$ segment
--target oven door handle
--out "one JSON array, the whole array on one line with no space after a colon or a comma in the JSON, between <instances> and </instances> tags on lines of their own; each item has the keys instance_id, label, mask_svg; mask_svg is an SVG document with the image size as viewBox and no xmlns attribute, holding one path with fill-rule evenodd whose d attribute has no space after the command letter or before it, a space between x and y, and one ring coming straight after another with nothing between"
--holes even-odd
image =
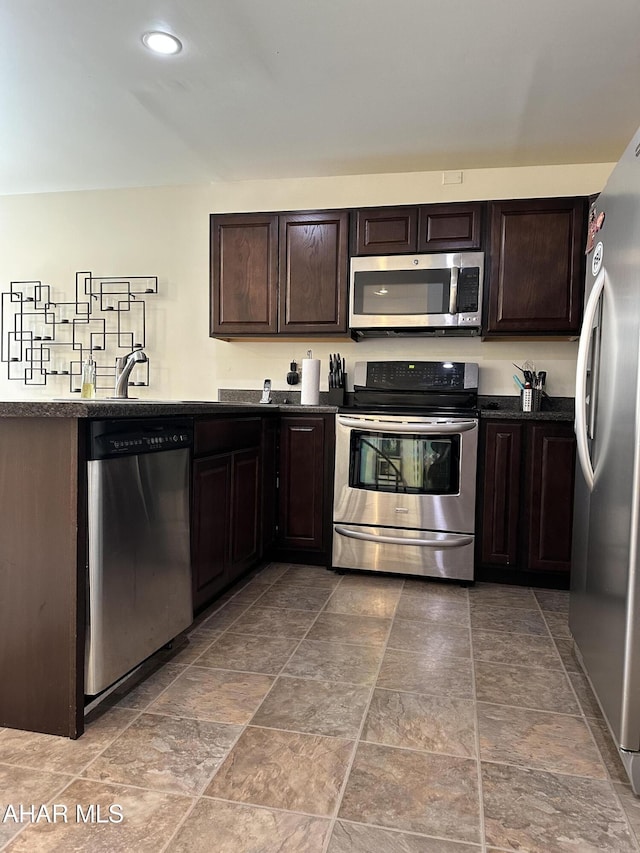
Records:
<instances>
[{"instance_id":1,"label":"oven door handle","mask_svg":"<svg viewBox=\"0 0 640 853\"><path fill-rule=\"evenodd\" d=\"M423 547L430 547L439 549L448 548L463 547L474 543L474 537L469 535L455 535L455 538L439 539L399 537L393 536L368 533L340 526L335 526L335 532L345 537L380 543L396 545L411 545Z\"/></svg>"},{"instance_id":2,"label":"oven door handle","mask_svg":"<svg viewBox=\"0 0 640 853\"><path fill-rule=\"evenodd\" d=\"M366 420L361 420L354 418L338 416L337 421L339 425L372 432L402 433L425 434L454 434L469 431L477 428L478 424L477 420L440 423L410 423L406 422L396 423L386 421Z\"/></svg>"}]
</instances>

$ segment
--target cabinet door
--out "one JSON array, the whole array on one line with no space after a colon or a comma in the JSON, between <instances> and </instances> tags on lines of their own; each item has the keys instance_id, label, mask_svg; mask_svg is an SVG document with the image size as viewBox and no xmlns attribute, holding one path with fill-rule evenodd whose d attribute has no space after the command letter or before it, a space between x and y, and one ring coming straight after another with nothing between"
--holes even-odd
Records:
<instances>
[{"instance_id":1,"label":"cabinet door","mask_svg":"<svg viewBox=\"0 0 640 853\"><path fill-rule=\"evenodd\" d=\"M274 334L277 330L278 218L276 214L228 214L211 216L211 336Z\"/></svg>"},{"instance_id":2,"label":"cabinet door","mask_svg":"<svg viewBox=\"0 0 640 853\"><path fill-rule=\"evenodd\" d=\"M578 334L581 317L584 261L584 241L585 199L567 198L492 202L490 207L491 266L488 291L488 313L486 333Z\"/></svg>"},{"instance_id":3,"label":"cabinet door","mask_svg":"<svg viewBox=\"0 0 640 853\"><path fill-rule=\"evenodd\" d=\"M314 213L280 215L279 266L279 319L278 328L280 332L294 334L347 332L348 211L323 211Z\"/></svg>"},{"instance_id":4,"label":"cabinet door","mask_svg":"<svg viewBox=\"0 0 640 853\"><path fill-rule=\"evenodd\" d=\"M483 202L476 203L423 205L419 209L418 252L441 251L451 251L477 249L481 247Z\"/></svg>"},{"instance_id":5,"label":"cabinet door","mask_svg":"<svg viewBox=\"0 0 640 853\"><path fill-rule=\"evenodd\" d=\"M226 585L229 556L229 535L231 515L231 486L232 454L223 454L194 460L193 466L192 539L192 560L194 603L196 608L207 602Z\"/></svg>"},{"instance_id":6,"label":"cabinet door","mask_svg":"<svg viewBox=\"0 0 640 853\"><path fill-rule=\"evenodd\" d=\"M417 252L418 207L391 207L362 209L354 212L353 231L353 255L367 255L413 253Z\"/></svg>"},{"instance_id":7,"label":"cabinet door","mask_svg":"<svg viewBox=\"0 0 640 853\"><path fill-rule=\"evenodd\" d=\"M263 417L262 422L261 465L261 556L268 556L274 546L276 537L278 504L277 499L277 457L279 424L277 417Z\"/></svg>"},{"instance_id":8,"label":"cabinet door","mask_svg":"<svg viewBox=\"0 0 640 853\"><path fill-rule=\"evenodd\" d=\"M523 423L488 421L484 427L483 453L481 457L482 473L482 506L480 556L481 563L516 567L518 560L520 509L521 459L523 440Z\"/></svg>"},{"instance_id":9,"label":"cabinet door","mask_svg":"<svg viewBox=\"0 0 640 853\"><path fill-rule=\"evenodd\" d=\"M575 465L575 440L571 424L538 423L530 425L525 515L529 520L529 531L526 564L525 568L535 571L570 572Z\"/></svg>"},{"instance_id":10,"label":"cabinet door","mask_svg":"<svg viewBox=\"0 0 640 853\"><path fill-rule=\"evenodd\" d=\"M231 531L231 552L230 581L234 580L257 560L259 548L260 512L260 452L258 447L233 453L232 498Z\"/></svg>"},{"instance_id":11,"label":"cabinet door","mask_svg":"<svg viewBox=\"0 0 640 853\"><path fill-rule=\"evenodd\" d=\"M324 547L323 528L324 515L325 455L325 422L323 416L313 417L281 417L280 438L280 530L279 543L282 548L320 550Z\"/></svg>"}]
</instances>

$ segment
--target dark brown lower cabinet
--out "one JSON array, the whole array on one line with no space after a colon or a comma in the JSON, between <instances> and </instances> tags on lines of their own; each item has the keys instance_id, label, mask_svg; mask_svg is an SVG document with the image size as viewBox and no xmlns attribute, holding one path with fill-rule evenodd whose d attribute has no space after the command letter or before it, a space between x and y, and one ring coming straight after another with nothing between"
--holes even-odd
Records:
<instances>
[{"instance_id":1,"label":"dark brown lower cabinet","mask_svg":"<svg viewBox=\"0 0 640 853\"><path fill-rule=\"evenodd\" d=\"M520 511L521 465L524 424L511 421L503 423L491 421L484 426L481 448L483 458L481 463L482 483L480 558L482 564L505 566L516 566L518 558Z\"/></svg>"},{"instance_id":2,"label":"dark brown lower cabinet","mask_svg":"<svg viewBox=\"0 0 640 853\"><path fill-rule=\"evenodd\" d=\"M241 419L207 419L196 423L192 491L192 560L194 608L200 609L257 562L260 556L261 472L261 418Z\"/></svg>"},{"instance_id":3,"label":"dark brown lower cabinet","mask_svg":"<svg viewBox=\"0 0 640 853\"><path fill-rule=\"evenodd\" d=\"M571 563L571 548L575 462L575 443L572 424L564 422L491 420L482 422L479 464L479 501L476 579L546 586L568 587Z\"/></svg>"},{"instance_id":4,"label":"dark brown lower cabinet","mask_svg":"<svg viewBox=\"0 0 640 853\"><path fill-rule=\"evenodd\" d=\"M279 419L275 417L264 417L262 421L261 458L261 486L262 490L261 501L261 555L270 556L275 546L277 534L278 510L278 486L277 482Z\"/></svg>"},{"instance_id":5,"label":"dark brown lower cabinet","mask_svg":"<svg viewBox=\"0 0 640 853\"><path fill-rule=\"evenodd\" d=\"M333 416L317 415L281 416L280 425L279 479L279 512L278 555L280 559L299 560L326 565L330 560L334 440Z\"/></svg>"},{"instance_id":6,"label":"dark brown lower cabinet","mask_svg":"<svg viewBox=\"0 0 640 853\"><path fill-rule=\"evenodd\" d=\"M228 418L205 418L196 421L195 430L192 497L192 556L194 607L199 610L263 558L328 565L330 561L334 441L334 415L292 414L279 418L277 412L260 417Z\"/></svg>"},{"instance_id":7,"label":"dark brown lower cabinet","mask_svg":"<svg viewBox=\"0 0 640 853\"><path fill-rule=\"evenodd\" d=\"M248 450L234 453L232 463L232 491L231 556L229 570L231 581L235 580L259 558L260 508L260 449L256 447Z\"/></svg>"},{"instance_id":8,"label":"dark brown lower cabinet","mask_svg":"<svg viewBox=\"0 0 640 853\"><path fill-rule=\"evenodd\" d=\"M568 576L571 566L571 555L575 466L575 440L572 424L561 424L542 423L529 425L529 450L526 477L525 512L529 519L529 535L527 543L526 565L529 570L540 572L561 572Z\"/></svg>"},{"instance_id":9,"label":"dark brown lower cabinet","mask_svg":"<svg viewBox=\"0 0 640 853\"><path fill-rule=\"evenodd\" d=\"M193 579L194 607L200 607L226 585L229 556L229 534L231 515L231 483L232 453L194 460L193 471L192 563Z\"/></svg>"}]
</instances>

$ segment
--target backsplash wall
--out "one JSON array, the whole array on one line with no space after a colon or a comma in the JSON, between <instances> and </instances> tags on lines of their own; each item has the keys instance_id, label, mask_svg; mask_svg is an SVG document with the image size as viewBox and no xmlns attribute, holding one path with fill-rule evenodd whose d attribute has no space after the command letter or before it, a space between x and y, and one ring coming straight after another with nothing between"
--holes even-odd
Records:
<instances>
[{"instance_id":1,"label":"backsplash wall","mask_svg":"<svg viewBox=\"0 0 640 853\"><path fill-rule=\"evenodd\" d=\"M520 197L591 194L602 189L613 164L582 165L465 171L463 184L443 186L441 172L337 177L47 194L0 197L0 290L7 290L10 280L42 280L63 294L72 292L76 271L90 270L96 275L158 275L160 292L147 307L147 352L150 358L150 388L135 389L137 396L158 399L216 399L219 388L258 388L264 378L272 379L274 389L286 389L286 374L291 360L300 361L309 349L323 361L322 386L325 390L329 353L339 351L346 359L349 373L355 360L378 358L475 360L481 365L480 391L484 394L515 394L512 361L530 360L548 372L548 390L551 395L572 396L577 346L575 342L485 342L466 338L314 342L224 342L209 338L209 213L226 211L285 210ZM7 379L6 364L0 364L0 399L52 398L67 395L65 384L35 387Z\"/></svg>"},{"instance_id":2,"label":"backsplash wall","mask_svg":"<svg viewBox=\"0 0 640 853\"><path fill-rule=\"evenodd\" d=\"M286 375L291 361L296 360L299 366L309 347L313 350L313 357L322 359L321 390L327 390L329 354L337 352L346 359L349 391L353 386L353 365L355 361L381 359L452 360L478 362L480 369L480 394L510 395L519 393L512 378L517 371L512 362L520 365L525 360L533 361L538 369L548 370L547 391L551 396L574 396L577 342L482 342L478 339L463 338L395 340L373 339L358 343L347 341L328 343L275 342L266 345L260 342L221 342L222 357L218 361L218 383L221 388L256 388L255 379L271 378L273 389L287 390ZM254 365L261 371L257 377L252 374L247 375L247 363Z\"/></svg>"}]
</instances>

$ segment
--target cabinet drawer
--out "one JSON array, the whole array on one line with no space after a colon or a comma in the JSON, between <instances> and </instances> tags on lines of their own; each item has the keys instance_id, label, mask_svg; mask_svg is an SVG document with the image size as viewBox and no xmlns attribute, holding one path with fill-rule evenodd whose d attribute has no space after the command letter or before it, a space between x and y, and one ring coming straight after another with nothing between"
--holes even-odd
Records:
<instances>
[{"instance_id":1,"label":"cabinet drawer","mask_svg":"<svg viewBox=\"0 0 640 853\"><path fill-rule=\"evenodd\" d=\"M215 418L196 421L195 425L194 446L194 454L198 456L214 453L219 453L259 446L261 439L261 420L258 416L251 418Z\"/></svg>"}]
</instances>

